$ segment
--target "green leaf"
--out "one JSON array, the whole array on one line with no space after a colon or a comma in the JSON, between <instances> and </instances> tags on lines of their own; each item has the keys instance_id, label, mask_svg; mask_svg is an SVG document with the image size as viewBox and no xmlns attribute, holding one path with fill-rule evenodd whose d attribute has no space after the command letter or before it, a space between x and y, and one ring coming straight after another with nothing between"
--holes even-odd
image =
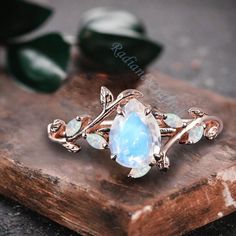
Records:
<instances>
[{"instance_id":1,"label":"green leaf","mask_svg":"<svg viewBox=\"0 0 236 236\"><path fill-rule=\"evenodd\" d=\"M20 0L8 0L1 2L0 13L0 42L4 42L13 37L20 36L24 34L28 33L32 31L39 26L51 15L52 11L50 8L26 1Z\"/></svg>"},{"instance_id":2,"label":"green leaf","mask_svg":"<svg viewBox=\"0 0 236 236\"><path fill-rule=\"evenodd\" d=\"M130 57L132 57L134 62L133 66L137 65L143 69L155 59L159 56L163 48L161 44L153 41L148 38L145 32L145 29L142 23L136 17L129 13L124 11L119 11L103 8L99 8L88 12L82 20L81 28L78 37L78 41L81 53L81 59L82 63L96 69L101 69L105 71L127 71L131 70L130 66L132 60L126 60ZM115 45L119 45L120 49L116 49Z\"/></svg>"},{"instance_id":3,"label":"green leaf","mask_svg":"<svg viewBox=\"0 0 236 236\"><path fill-rule=\"evenodd\" d=\"M7 53L7 60L10 71L15 76L17 80L28 86L34 90L44 92L52 92L58 89L67 76L66 69L67 71L68 64L70 57L70 45L64 40L62 36L56 33L48 34L29 42L17 44L13 44L9 45Z\"/></svg>"},{"instance_id":4,"label":"green leaf","mask_svg":"<svg viewBox=\"0 0 236 236\"><path fill-rule=\"evenodd\" d=\"M116 10L108 8L96 8L86 12L83 16L81 20L81 28L89 27L91 25L96 25L99 27L103 27L104 29L111 30L122 28L130 29L136 32L138 32L142 34L145 34L145 28L142 21L140 21L137 17L130 13L126 11L120 10Z\"/></svg>"}]
</instances>

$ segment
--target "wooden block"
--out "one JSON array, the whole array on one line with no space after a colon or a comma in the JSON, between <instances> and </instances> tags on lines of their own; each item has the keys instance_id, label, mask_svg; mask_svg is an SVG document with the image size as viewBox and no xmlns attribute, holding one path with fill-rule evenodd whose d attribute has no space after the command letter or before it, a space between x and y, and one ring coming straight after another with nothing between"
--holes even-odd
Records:
<instances>
[{"instance_id":1,"label":"wooden block","mask_svg":"<svg viewBox=\"0 0 236 236\"><path fill-rule=\"evenodd\" d=\"M236 210L236 102L205 90L193 87L181 81L171 79L158 73L152 78L136 84L118 76L111 81L105 74L88 74L84 73L74 77L59 91L52 95L43 95L25 91L14 84L11 79L2 74L0 81L0 192L45 216L84 235L151 235L179 235L206 224L232 212ZM115 95L127 88L137 88L145 94L144 101L156 106L164 112L173 112L178 114L182 117L187 117L187 109L193 106L202 107L211 114L221 117L225 125L224 132L214 141L203 140L196 145L175 145L169 155L171 163L171 168L166 174L154 169L146 176L140 179L130 179L126 177L128 171L109 159L109 151L101 151L93 149L84 142L82 151L77 154L69 153L62 147L49 141L46 132L46 127L55 117L68 121L77 115L86 114L96 115L100 112L99 95L101 85L106 85Z\"/></svg>"}]
</instances>

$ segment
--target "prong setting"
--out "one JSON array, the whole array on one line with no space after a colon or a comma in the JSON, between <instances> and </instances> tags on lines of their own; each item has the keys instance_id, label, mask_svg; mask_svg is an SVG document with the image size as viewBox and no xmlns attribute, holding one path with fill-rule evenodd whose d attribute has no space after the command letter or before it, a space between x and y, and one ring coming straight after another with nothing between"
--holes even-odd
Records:
<instances>
[{"instance_id":1,"label":"prong setting","mask_svg":"<svg viewBox=\"0 0 236 236\"><path fill-rule=\"evenodd\" d=\"M110 157L111 159L111 160L115 161L117 157L117 155L113 154L112 153Z\"/></svg>"},{"instance_id":2,"label":"prong setting","mask_svg":"<svg viewBox=\"0 0 236 236\"><path fill-rule=\"evenodd\" d=\"M109 145L108 147L108 143L103 143L102 146L104 149L108 149Z\"/></svg>"},{"instance_id":3,"label":"prong setting","mask_svg":"<svg viewBox=\"0 0 236 236\"><path fill-rule=\"evenodd\" d=\"M81 117L80 116L76 116L76 120L79 121L81 121Z\"/></svg>"},{"instance_id":4,"label":"prong setting","mask_svg":"<svg viewBox=\"0 0 236 236\"><path fill-rule=\"evenodd\" d=\"M163 120L167 119L167 115L166 114L162 114L162 116Z\"/></svg>"},{"instance_id":5,"label":"prong setting","mask_svg":"<svg viewBox=\"0 0 236 236\"><path fill-rule=\"evenodd\" d=\"M83 132L82 135L82 136L85 140L87 136L86 132Z\"/></svg>"},{"instance_id":6,"label":"prong setting","mask_svg":"<svg viewBox=\"0 0 236 236\"><path fill-rule=\"evenodd\" d=\"M122 107L119 105L117 108L117 114L123 116L125 116L125 113Z\"/></svg>"},{"instance_id":7,"label":"prong setting","mask_svg":"<svg viewBox=\"0 0 236 236\"><path fill-rule=\"evenodd\" d=\"M161 155L158 153L159 154L155 153L153 155L156 162L160 161L161 159Z\"/></svg>"},{"instance_id":8,"label":"prong setting","mask_svg":"<svg viewBox=\"0 0 236 236\"><path fill-rule=\"evenodd\" d=\"M150 114L152 112L152 108L149 104L145 109L144 113L145 113L146 116Z\"/></svg>"}]
</instances>

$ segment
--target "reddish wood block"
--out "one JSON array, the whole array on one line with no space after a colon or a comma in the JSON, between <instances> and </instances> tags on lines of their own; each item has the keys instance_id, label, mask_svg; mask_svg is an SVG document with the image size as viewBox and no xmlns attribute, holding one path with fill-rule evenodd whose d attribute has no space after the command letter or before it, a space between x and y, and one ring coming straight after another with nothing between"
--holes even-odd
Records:
<instances>
[{"instance_id":1,"label":"reddish wood block","mask_svg":"<svg viewBox=\"0 0 236 236\"><path fill-rule=\"evenodd\" d=\"M52 95L37 94L22 90L3 74L0 79L0 192L4 195L16 200L43 215L84 235L179 235L208 223L236 210L236 102L211 92L201 89L192 87L186 83L178 80L174 80L160 74L155 74L154 78L136 84L118 77L112 81L102 74L81 74L72 78L63 89ZM171 163L171 168L166 174L154 169L146 176L140 179L130 179L126 177L128 171L109 159L109 151L99 151L90 147L84 142L82 152L75 154L69 153L62 147L49 141L46 132L46 126L55 118L60 118L67 121L80 114L90 114L95 117L100 111L99 94L101 85L106 85L115 95L127 88L137 88L145 94L144 101L156 106L164 112L173 112L178 114L182 117L187 117L187 109L193 106L203 107L210 114L218 116L223 119L225 126L223 133L214 141L203 140L196 145L175 145L169 155Z\"/></svg>"}]
</instances>

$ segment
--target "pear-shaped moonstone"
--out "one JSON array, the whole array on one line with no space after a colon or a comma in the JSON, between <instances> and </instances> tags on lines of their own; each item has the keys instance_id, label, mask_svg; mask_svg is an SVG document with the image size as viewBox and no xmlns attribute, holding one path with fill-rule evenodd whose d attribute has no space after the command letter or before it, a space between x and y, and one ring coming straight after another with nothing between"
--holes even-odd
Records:
<instances>
[{"instance_id":1,"label":"pear-shaped moonstone","mask_svg":"<svg viewBox=\"0 0 236 236\"><path fill-rule=\"evenodd\" d=\"M159 153L161 142L161 136L159 127L155 119L152 114L145 115L145 109L144 105L135 99L131 99L123 108L124 112L124 116L120 115L117 115L112 124L109 137L109 146L112 154L116 156L116 160L120 165L131 168L141 168L150 164L153 158L154 150Z\"/></svg>"}]
</instances>

